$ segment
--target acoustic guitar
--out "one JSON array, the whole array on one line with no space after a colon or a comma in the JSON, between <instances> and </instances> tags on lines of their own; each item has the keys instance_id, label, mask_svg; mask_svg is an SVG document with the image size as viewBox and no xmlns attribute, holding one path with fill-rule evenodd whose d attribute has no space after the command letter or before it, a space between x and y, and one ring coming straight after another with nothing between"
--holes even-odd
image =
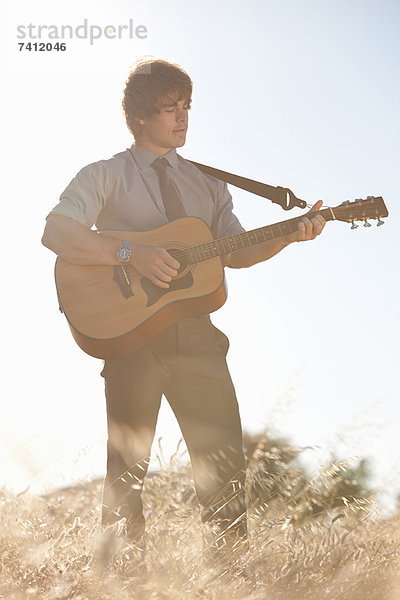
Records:
<instances>
[{"instance_id":1,"label":"acoustic guitar","mask_svg":"<svg viewBox=\"0 0 400 600\"><path fill-rule=\"evenodd\" d=\"M169 288L163 289L157 286L130 266L83 266L68 262L59 257L56 262L55 277L60 309L65 315L75 340L86 353L99 358L112 358L127 355L136 351L173 323L180 319L202 315L215 311L225 303L227 296L223 265L220 257L225 254L283 236L296 230L301 216L249 231L214 240L210 230L202 219L195 217L183 217L153 230L145 232L135 232L111 230L101 230L101 234L142 244L163 247L181 264L178 274L171 282ZM358 227L354 221L365 220L364 226L370 226L368 219L377 219L377 225L383 224L381 218L389 215L382 197L368 197L367 199L348 202L333 208L327 208L319 211L325 220L351 222L353 229Z\"/></svg>"}]
</instances>

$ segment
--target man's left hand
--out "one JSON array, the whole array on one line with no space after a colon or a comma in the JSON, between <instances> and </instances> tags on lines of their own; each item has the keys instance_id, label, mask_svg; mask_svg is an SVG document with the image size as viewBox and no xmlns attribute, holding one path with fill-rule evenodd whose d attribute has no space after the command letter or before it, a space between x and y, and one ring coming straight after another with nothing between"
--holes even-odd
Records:
<instances>
[{"instance_id":1,"label":"man's left hand","mask_svg":"<svg viewBox=\"0 0 400 600\"><path fill-rule=\"evenodd\" d=\"M326 221L318 212L322 205L322 201L320 199L299 222L297 230L294 232L266 242L235 251L223 257L223 265L235 268L245 268L270 258L275 255L292 242L297 242L309 240L316 238L322 231L325 225Z\"/></svg>"},{"instance_id":2,"label":"man's left hand","mask_svg":"<svg viewBox=\"0 0 400 600\"><path fill-rule=\"evenodd\" d=\"M285 238L288 243L304 241L315 239L319 235L320 235L326 223L325 219L318 213L324 201L320 200L315 203L307 214L316 213L310 219L306 216L301 219L298 225L298 229L292 234L288 234Z\"/></svg>"}]
</instances>

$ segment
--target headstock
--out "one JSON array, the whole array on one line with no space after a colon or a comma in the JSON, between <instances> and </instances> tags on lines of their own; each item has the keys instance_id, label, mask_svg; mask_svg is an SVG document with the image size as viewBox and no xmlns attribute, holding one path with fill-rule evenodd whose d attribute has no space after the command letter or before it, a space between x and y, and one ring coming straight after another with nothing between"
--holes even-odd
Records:
<instances>
[{"instance_id":1,"label":"headstock","mask_svg":"<svg viewBox=\"0 0 400 600\"><path fill-rule=\"evenodd\" d=\"M327 209L331 212L331 218L342 221L352 223L351 229L359 228L355 221L365 221L364 227L370 227L371 225L367 219L378 219L377 226L383 225L385 223L381 219L381 217L388 217L388 211L386 206L382 197L377 197L369 196L365 199L358 199L352 202L347 201L336 207Z\"/></svg>"}]
</instances>

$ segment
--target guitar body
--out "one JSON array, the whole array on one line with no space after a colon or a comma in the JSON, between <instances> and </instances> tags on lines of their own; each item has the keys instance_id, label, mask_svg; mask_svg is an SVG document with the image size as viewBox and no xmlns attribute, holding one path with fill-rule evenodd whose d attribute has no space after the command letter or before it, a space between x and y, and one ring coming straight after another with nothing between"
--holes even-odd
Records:
<instances>
[{"instance_id":1,"label":"guitar body","mask_svg":"<svg viewBox=\"0 0 400 600\"><path fill-rule=\"evenodd\" d=\"M86 353L99 358L112 358L127 355L136 351L173 323L184 318L202 315L216 310L223 305L227 297L223 266L220 256L275 239L297 230L301 216L271 225L214 240L210 230L204 221L195 217L183 217L149 232L135 232L107 230L98 233L123 240L129 240L146 245L164 247L180 264L178 275L172 280L168 289L160 288L141 275L131 266L83 266L70 263L60 258L56 262L55 276L60 308L65 314L76 342ZM369 197L319 211L325 220L333 220L352 223L352 229L356 228L354 221L363 220L366 227L371 227L367 219L377 220L377 226L383 225L381 218L389 215L382 197Z\"/></svg>"},{"instance_id":2,"label":"guitar body","mask_svg":"<svg viewBox=\"0 0 400 600\"><path fill-rule=\"evenodd\" d=\"M227 297L222 260L217 256L191 264L181 261L181 268L168 289L159 288L139 273L131 266L89 266L72 264L59 257L56 262L55 273L59 304L67 319L75 341L87 353L98 358L114 358L130 354L143 346L171 324L183 318L197 316L215 311L225 303ZM194 217L184 217L149 232L139 232L104 230L100 234L141 244L164 247L179 260L178 253L214 240L206 222Z\"/></svg>"}]
</instances>

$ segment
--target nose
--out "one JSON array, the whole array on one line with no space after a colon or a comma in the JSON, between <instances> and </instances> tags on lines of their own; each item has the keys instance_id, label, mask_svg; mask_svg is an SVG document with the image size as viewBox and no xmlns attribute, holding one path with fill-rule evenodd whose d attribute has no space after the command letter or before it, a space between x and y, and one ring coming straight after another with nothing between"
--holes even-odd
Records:
<instances>
[{"instance_id":1,"label":"nose","mask_svg":"<svg viewBox=\"0 0 400 600\"><path fill-rule=\"evenodd\" d=\"M180 122L185 123L187 119L187 112L186 110L182 108L183 109L178 109L177 113L176 114L176 120Z\"/></svg>"}]
</instances>

